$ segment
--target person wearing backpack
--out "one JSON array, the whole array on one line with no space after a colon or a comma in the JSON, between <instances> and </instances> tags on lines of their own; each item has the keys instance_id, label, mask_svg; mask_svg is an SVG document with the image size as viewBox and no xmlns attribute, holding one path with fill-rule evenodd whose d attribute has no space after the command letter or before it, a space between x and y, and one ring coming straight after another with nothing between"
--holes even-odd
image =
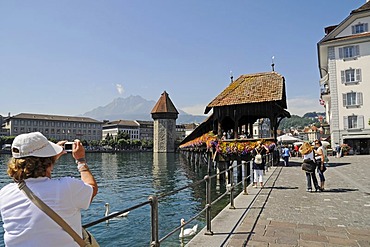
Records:
<instances>
[{"instance_id":1,"label":"person wearing backpack","mask_svg":"<svg viewBox=\"0 0 370 247\"><path fill-rule=\"evenodd\" d=\"M253 187L257 189L257 183L259 182L262 189L263 185L263 173L265 168L265 164L266 162L265 155L270 151L267 147L263 145L261 141L257 141L257 144L255 148L252 153L253 159Z\"/></svg>"}]
</instances>

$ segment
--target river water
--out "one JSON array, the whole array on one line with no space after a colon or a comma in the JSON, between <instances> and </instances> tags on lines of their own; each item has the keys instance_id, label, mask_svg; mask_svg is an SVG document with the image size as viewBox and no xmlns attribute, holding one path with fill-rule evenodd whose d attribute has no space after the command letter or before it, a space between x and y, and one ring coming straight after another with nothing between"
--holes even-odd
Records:
<instances>
[{"instance_id":1,"label":"river water","mask_svg":"<svg viewBox=\"0 0 370 247\"><path fill-rule=\"evenodd\" d=\"M150 195L167 193L202 179L206 173L206 168L198 170L192 166L178 153L169 153L132 152L115 154L105 153L88 153L86 157L90 168L94 175L99 187L99 193L94 199L89 209L82 212L83 225L104 217L105 210L104 206L106 202L110 203L111 212L123 210L146 201ZM88 228L93 234L101 246L149 246L151 233L150 223L151 221L149 204L129 212L128 217L112 219L108 224L104 222ZM196 187L187 189L173 195L164 198L159 201L159 239L180 225L181 218L188 219L192 217L204 208L205 202L205 184L203 183ZM66 176L79 177L72 155L68 154L61 157L54 169L52 176L56 178ZM6 174L6 164L11 155L0 155L0 188L11 181ZM179 231L161 243L161 246L184 246L190 239L179 241ZM227 197L212 208L212 217L227 205ZM204 214L186 227L198 224L198 231L206 225ZM225 186L220 185L217 190L212 189L212 199L225 192ZM0 236L0 246L4 246L3 240ZM1 235L3 235L3 228L1 227ZM212 188L216 187L215 180Z\"/></svg>"}]
</instances>

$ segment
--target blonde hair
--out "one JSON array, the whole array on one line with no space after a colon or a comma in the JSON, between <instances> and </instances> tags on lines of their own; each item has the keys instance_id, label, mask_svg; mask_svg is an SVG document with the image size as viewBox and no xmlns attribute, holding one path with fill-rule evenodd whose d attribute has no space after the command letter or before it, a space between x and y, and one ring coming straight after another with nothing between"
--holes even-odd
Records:
<instances>
[{"instance_id":1,"label":"blonde hair","mask_svg":"<svg viewBox=\"0 0 370 247\"><path fill-rule=\"evenodd\" d=\"M57 158L53 157L35 157L31 157L19 158L11 158L8 163L7 173L15 182L20 182L28 178L45 177L47 168L54 164Z\"/></svg>"},{"instance_id":2,"label":"blonde hair","mask_svg":"<svg viewBox=\"0 0 370 247\"><path fill-rule=\"evenodd\" d=\"M308 142L304 142L300 148L299 147L299 152L304 155L311 153L313 149L312 148L311 144Z\"/></svg>"}]
</instances>

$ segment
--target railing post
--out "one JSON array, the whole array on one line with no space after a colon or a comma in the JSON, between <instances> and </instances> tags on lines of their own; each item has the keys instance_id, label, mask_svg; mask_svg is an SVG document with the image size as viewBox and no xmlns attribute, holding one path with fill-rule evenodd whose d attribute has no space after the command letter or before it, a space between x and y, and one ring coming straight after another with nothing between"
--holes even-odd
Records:
<instances>
[{"instance_id":1,"label":"railing post","mask_svg":"<svg viewBox=\"0 0 370 247\"><path fill-rule=\"evenodd\" d=\"M235 209L234 202L234 162L233 162L230 168L230 207L228 208L232 209Z\"/></svg>"},{"instance_id":2,"label":"railing post","mask_svg":"<svg viewBox=\"0 0 370 247\"><path fill-rule=\"evenodd\" d=\"M150 246L153 247L158 247L160 246L159 239L158 219L158 198L155 196L150 196L148 199L151 203L151 242Z\"/></svg>"},{"instance_id":3,"label":"railing post","mask_svg":"<svg viewBox=\"0 0 370 247\"><path fill-rule=\"evenodd\" d=\"M213 235L213 233L211 229L211 192L211 184L210 177L211 176L207 175L204 177L206 184L206 216L207 230L205 233L205 235Z\"/></svg>"},{"instance_id":4,"label":"railing post","mask_svg":"<svg viewBox=\"0 0 370 247\"><path fill-rule=\"evenodd\" d=\"M247 187L248 185L248 173L247 169L248 169L247 163L246 161L242 161L244 172L243 178L244 182L243 185L244 195L248 195Z\"/></svg>"}]
</instances>

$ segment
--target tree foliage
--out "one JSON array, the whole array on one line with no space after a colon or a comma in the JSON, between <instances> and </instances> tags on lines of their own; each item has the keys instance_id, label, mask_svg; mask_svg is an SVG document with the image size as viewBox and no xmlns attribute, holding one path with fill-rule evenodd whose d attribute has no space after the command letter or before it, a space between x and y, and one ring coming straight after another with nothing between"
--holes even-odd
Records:
<instances>
[{"instance_id":1,"label":"tree foliage","mask_svg":"<svg viewBox=\"0 0 370 247\"><path fill-rule=\"evenodd\" d=\"M318 123L318 120L314 118L302 117L296 115L292 115L291 118L285 118L281 121L278 129L283 130L287 130L291 128L296 128L301 129L307 126Z\"/></svg>"}]
</instances>

